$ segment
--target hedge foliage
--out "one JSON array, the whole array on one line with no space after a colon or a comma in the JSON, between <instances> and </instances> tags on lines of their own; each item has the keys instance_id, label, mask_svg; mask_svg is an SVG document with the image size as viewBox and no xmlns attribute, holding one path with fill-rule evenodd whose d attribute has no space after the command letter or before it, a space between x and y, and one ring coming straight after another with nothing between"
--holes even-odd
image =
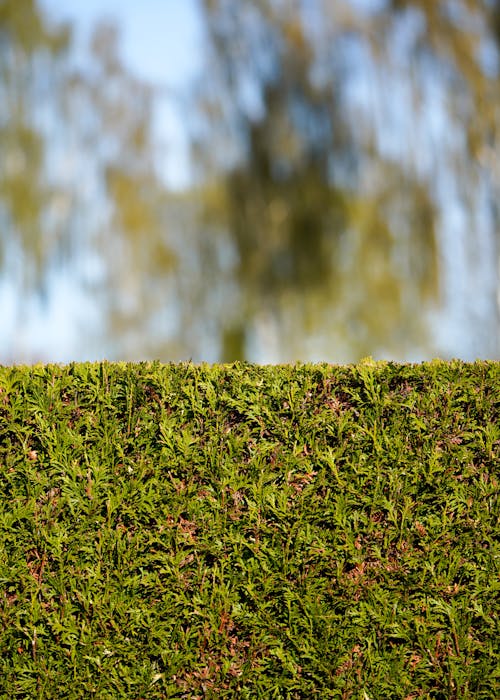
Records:
<instances>
[{"instance_id":1,"label":"hedge foliage","mask_svg":"<svg viewBox=\"0 0 500 700\"><path fill-rule=\"evenodd\" d=\"M287 366L93 363L0 368L0 698L172 698L311 699L492 699L500 696L499 556L500 364L495 362L374 363L369 360L353 366L303 365Z\"/></svg>"}]
</instances>

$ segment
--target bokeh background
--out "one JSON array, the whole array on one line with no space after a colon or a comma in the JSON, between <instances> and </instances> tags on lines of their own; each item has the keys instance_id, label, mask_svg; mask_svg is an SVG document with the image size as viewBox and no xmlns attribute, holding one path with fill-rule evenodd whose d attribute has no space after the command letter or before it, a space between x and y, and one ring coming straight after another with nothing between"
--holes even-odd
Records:
<instances>
[{"instance_id":1,"label":"bokeh background","mask_svg":"<svg viewBox=\"0 0 500 700\"><path fill-rule=\"evenodd\" d=\"M351 362L366 356L407 361L444 357L500 359L500 0L68 0L0 0L0 363L63 362L74 360L162 360L286 362L305 361Z\"/></svg>"}]
</instances>

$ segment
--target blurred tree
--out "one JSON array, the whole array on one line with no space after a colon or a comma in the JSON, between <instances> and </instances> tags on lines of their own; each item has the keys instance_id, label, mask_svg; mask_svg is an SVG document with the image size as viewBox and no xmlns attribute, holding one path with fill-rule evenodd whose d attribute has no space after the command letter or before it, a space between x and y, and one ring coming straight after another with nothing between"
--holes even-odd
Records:
<instances>
[{"instance_id":1,"label":"blurred tree","mask_svg":"<svg viewBox=\"0 0 500 700\"><path fill-rule=\"evenodd\" d=\"M158 171L158 149L153 133L155 92L151 87L129 74L120 58L118 30L113 25L101 24L95 30L92 41L92 60L85 70L72 75L69 89L65 97L65 112L72 129L78 129L81 154L87 153L87 167L95 181L94 202L101 200L102 213L94 228L93 247L97 253L102 273L98 280L94 279L89 289L98 295L102 317L105 321L108 352L113 356L141 357L159 347L164 340L156 317L166 309L165 286L176 265L176 256L166 223L169 204L169 195ZM84 224L89 225L91 219L87 214ZM170 224L174 219L170 211Z\"/></svg>"},{"instance_id":2,"label":"blurred tree","mask_svg":"<svg viewBox=\"0 0 500 700\"><path fill-rule=\"evenodd\" d=\"M63 266L73 271L75 284L91 292L104 328L98 331L108 342L107 355L140 355L145 335L151 337L152 317L166 304L157 288L173 270L175 257L170 243L166 239L165 212L169 196L157 171L158 153L153 132L154 89L130 75L120 58L118 32L112 25L100 24L93 33L89 59L81 65L76 61L71 27L51 23L34 0L0 0L0 261L4 272L28 293L44 293L53 271Z\"/></svg>"},{"instance_id":3,"label":"blurred tree","mask_svg":"<svg viewBox=\"0 0 500 700\"><path fill-rule=\"evenodd\" d=\"M421 163L426 150L433 152L430 161L432 165L426 176L427 190L441 193L440 209L443 220L452 204L464 220L463 230L450 230L452 225L442 226L443 253L440 276L460 279L449 284L462 307L462 326L468 330L463 337L472 360L479 350L482 356L500 357L500 210L498 206L500 195L500 3L495 0L453 0L449 2L432 2L428 0L392 0L387 6L378 8L373 14L369 39L373 55L380 65L397 67L398 59L390 47L397 44L397 37L404 36L404 67L410 88L413 108L413 152L405 155L408 162ZM435 138L426 148L417 131L439 119L443 120L439 139ZM448 307L456 305L448 290Z\"/></svg>"},{"instance_id":4,"label":"blurred tree","mask_svg":"<svg viewBox=\"0 0 500 700\"><path fill-rule=\"evenodd\" d=\"M381 2L310 0L202 0L207 52L205 70L185 117L193 126L193 152L198 174L191 190L177 195L167 191L159 174L159 150L153 127L156 91L130 74L120 57L118 31L102 24L94 32L88 61L77 61L71 27L51 23L34 0L0 0L0 269L28 291L44 292L55 270L67 267L99 310L99 352L118 359L146 357L212 359L272 357L281 361L321 356L343 361L369 354L412 355L425 347L426 311L441 301L444 253L459 251L459 238L444 225L450 197L460 202L468 218L466 250L454 257L474 261L485 296L486 318L498 328L497 284L498 238L483 236L485 200L489 203L493 231L499 224L498 201L500 178L498 162L500 4L491 0L388 0ZM500 354L498 338L491 342L492 354Z\"/></svg>"},{"instance_id":5,"label":"blurred tree","mask_svg":"<svg viewBox=\"0 0 500 700\"><path fill-rule=\"evenodd\" d=\"M60 242L51 224L44 221L50 203L56 196L55 189L46 176L45 163L47 157L46 144L43 132L44 105L52 92L58 93L61 77L58 65L65 62L71 36L68 26L49 27L44 21L33 0L0 0L0 254L2 263L6 263L6 254L22 253L25 257L24 280L40 287L49 262Z\"/></svg>"},{"instance_id":6,"label":"blurred tree","mask_svg":"<svg viewBox=\"0 0 500 700\"><path fill-rule=\"evenodd\" d=\"M414 0L369 4L351 2L256 0L242 4L221 0L203 0L210 60L201 103L202 113L196 148L201 180L211 181L205 216L215 247L221 237L232 250L232 282L235 292L228 297L231 306L219 316L222 354L227 360L247 356L259 319L272 317L288 359L308 351L301 334L322 334L326 342L342 341L350 356L377 352L410 353L425 345L425 310L439 301L440 252L438 230L443 202L439 179L444 166L471 199L478 190L470 188L470 161L489 143L498 126L498 71L486 65L480 50L486 45L497 62L499 54L492 49L495 3L457 2L445 3ZM464 128L468 139L464 147L458 138L442 147L443 156L430 146L433 140L423 133L429 121L429 94L435 88L446 105L436 117L443 119L442 136L447 129ZM376 92L375 99L362 102L352 89L361 72L371 77L364 90ZM228 277L213 272L212 279L227 284ZM221 259L215 254L210 258L217 266Z\"/></svg>"}]
</instances>

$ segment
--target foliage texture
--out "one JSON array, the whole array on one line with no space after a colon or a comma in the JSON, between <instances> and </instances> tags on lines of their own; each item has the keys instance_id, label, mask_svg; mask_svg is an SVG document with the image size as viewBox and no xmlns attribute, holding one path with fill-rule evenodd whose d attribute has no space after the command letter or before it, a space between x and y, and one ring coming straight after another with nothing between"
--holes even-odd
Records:
<instances>
[{"instance_id":1,"label":"foliage texture","mask_svg":"<svg viewBox=\"0 0 500 700\"><path fill-rule=\"evenodd\" d=\"M436 362L411 366L367 361L355 366L307 365L261 367L250 365L81 364L0 368L0 698L226 698L495 699L500 688L499 567L500 365L493 363Z\"/></svg>"}]
</instances>

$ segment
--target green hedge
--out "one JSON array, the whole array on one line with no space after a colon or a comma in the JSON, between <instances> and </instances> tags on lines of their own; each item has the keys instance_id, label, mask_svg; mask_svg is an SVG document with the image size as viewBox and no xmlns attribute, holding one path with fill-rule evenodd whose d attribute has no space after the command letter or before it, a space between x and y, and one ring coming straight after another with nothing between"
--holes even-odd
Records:
<instances>
[{"instance_id":1,"label":"green hedge","mask_svg":"<svg viewBox=\"0 0 500 700\"><path fill-rule=\"evenodd\" d=\"M97 363L0 368L0 698L231 698L476 699L500 697L499 600L500 363L439 362L410 365L366 362L353 366L311 365L285 366Z\"/></svg>"}]
</instances>

